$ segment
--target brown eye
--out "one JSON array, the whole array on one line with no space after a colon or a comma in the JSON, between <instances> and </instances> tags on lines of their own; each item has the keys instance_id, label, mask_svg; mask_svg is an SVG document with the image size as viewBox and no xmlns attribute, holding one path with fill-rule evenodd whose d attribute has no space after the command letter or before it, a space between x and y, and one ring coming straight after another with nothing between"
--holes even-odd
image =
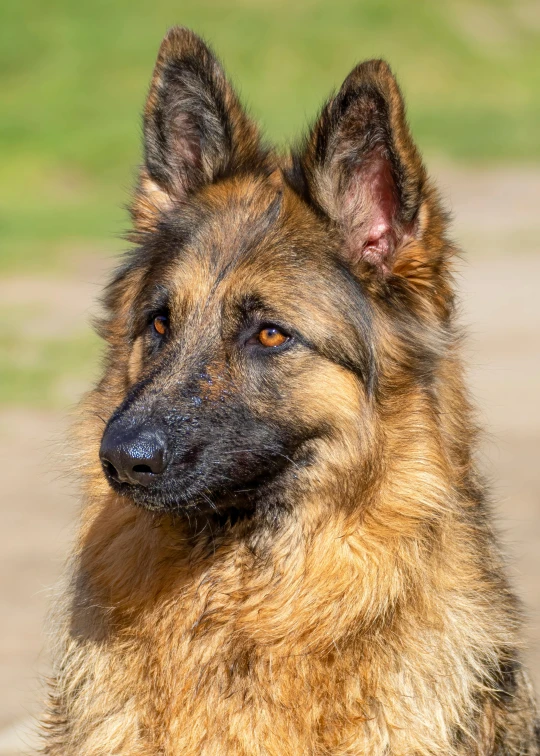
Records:
<instances>
[{"instance_id":1,"label":"brown eye","mask_svg":"<svg viewBox=\"0 0 540 756\"><path fill-rule=\"evenodd\" d=\"M164 316L158 316L154 318L153 323L154 330L160 335L162 336L166 334L168 326L168 319Z\"/></svg>"},{"instance_id":2,"label":"brown eye","mask_svg":"<svg viewBox=\"0 0 540 756\"><path fill-rule=\"evenodd\" d=\"M278 347L284 344L284 343L290 339L276 327L266 327L259 332L257 338L262 346L271 348L274 347Z\"/></svg>"}]
</instances>

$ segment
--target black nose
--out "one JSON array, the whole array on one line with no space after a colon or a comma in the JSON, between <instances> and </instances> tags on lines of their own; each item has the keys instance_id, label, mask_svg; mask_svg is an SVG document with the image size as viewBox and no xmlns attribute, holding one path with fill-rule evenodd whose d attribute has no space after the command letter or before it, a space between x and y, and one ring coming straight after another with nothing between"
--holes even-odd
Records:
<instances>
[{"instance_id":1,"label":"black nose","mask_svg":"<svg viewBox=\"0 0 540 756\"><path fill-rule=\"evenodd\" d=\"M102 440L100 450L100 458L107 475L118 482L125 482L138 485L147 486L166 469L166 439L164 433L158 428L148 425L143 425L126 427L117 422L113 422L105 431Z\"/></svg>"}]
</instances>

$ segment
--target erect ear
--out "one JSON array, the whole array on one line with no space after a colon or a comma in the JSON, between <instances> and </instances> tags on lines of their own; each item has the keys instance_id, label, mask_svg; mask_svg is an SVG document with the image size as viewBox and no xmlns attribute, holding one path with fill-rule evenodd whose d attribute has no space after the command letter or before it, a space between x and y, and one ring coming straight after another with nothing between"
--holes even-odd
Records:
<instances>
[{"instance_id":1,"label":"erect ear","mask_svg":"<svg viewBox=\"0 0 540 756\"><path fill-rule=\"evenodd\" d=\"M133 208L134 223L140 228L152 228L159 213L203 186L231 173L253 170L272 172L267 168L268 152L262 148L257 129L242 108L217 59L201 39L190 30L174 26L166 35L160 48L144 113L144 163Z\"/></svg>"},{"instance_id":2,"label":"erect ear","mask_svg":"<svg viewBox=\"0 0 540 756\"><path fill-rule=\"evenodd\" d=\"M293 155L290 181L309 201L336 223L342 236L343 254L351 264L363 263L376 268L383 276L395 272L401 266L401 273L408 273L406 262L410 263L416 274L426 273L427 251L421 249L423 238L433 218L428 218L430 209L437 215L436 198L427 183L425 170L408 128L402 95L389 67L384 61L374 60L360 64L349 75L337 95L328 102L299 153Z\"/></svg>"}]
</instances>

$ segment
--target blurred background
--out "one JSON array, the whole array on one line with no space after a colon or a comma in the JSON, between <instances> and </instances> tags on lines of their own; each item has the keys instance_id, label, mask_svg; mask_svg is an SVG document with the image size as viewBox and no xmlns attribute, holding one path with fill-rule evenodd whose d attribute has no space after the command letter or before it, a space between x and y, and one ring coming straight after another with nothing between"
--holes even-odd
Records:
<instances>
[{"instance_id":1,"label":"blurred background","mask_svg":"<svg viewBox=\"0 0 540 756\"><path fill-rule=\"evenodd\" d=\"M66 0L3 0L0 9L1 182L0 187L0 458L2 462L0 551L3 567L0 577L0 756L32 750L31 716L40 709L37 676L47 670L45 614L72 538L79 505L61 471L66 467L61 445L70 410L98 373L100 346L88 323L107 272L125 245L121 236L129 226L125 207L140 156L140 116L159 43L168 26L177 23L192 27L213 45L254 116L261 120L268 136L284 145L308 125L330 90L336 88L356 62L367 57L385 57L397 73L408 102L412 129L454 217L453 235L465 252L457 271L467 343L470 382L487 432L482 453L482 466L491 479L498 524L509 555L513 580L527 608L531 661L538 686L540 679L540 302L540 2L536 0L447 0L443 3L390 0L152 0L93 0L84 4Z\"/></svg>"}]
</instances>

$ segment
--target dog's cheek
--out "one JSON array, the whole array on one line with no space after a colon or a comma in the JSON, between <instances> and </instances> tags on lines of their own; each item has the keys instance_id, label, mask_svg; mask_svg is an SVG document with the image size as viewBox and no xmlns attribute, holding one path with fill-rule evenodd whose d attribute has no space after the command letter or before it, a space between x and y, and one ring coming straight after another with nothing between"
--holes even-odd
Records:
<instances>
[{"instance_id":1,"label":"dog's cheek","mask_svg":"<svg viewBox=\"0 0 540 756\"><path fill-rule=\"evenodd\" d=\"M143 356L144 348L143 339L140 337L136 339L129 355L127 367L127 374L129 386L133 385L139 380L141 376L143 364Z\"/></svg>"},{"instance_id":2,"label":"dog's cheek","mask_svg":"<svg viewBox=\"0 0 540 756\"><path fill-rule=\"evenodd\" d=\"M283 379L280 392L282 401L278 402L280 415L286 416L289 423L301 424L314 430L319 428L332 431L335 429L341 432L354 435L367 404L366 392L360 380L350 371L326 359L316 356L309 356L302 360L302 367Z\"/></svg>"},{"instance_id":3,"label":"dog's cheek","mask_svg":"<svg viewBox=\"0 0 540 756\"><path fill-rule=\"evenodd\" d=\"M353 433L364 411L366 400L364 388L358 378L351 372L329 361L320 359L310 370L306 370L301 381L296 381L293 385L293 406L303 406L304 411L314 425L322 425L340 430L346 433Z\"/></svg>"},{"instance_id":4,"label":"dog's cheek","mask_svg":"<svg viewBox=\"0 0 540 756\"><path fill-rule=\"evenodd\" d=\"M368 472L378 443L378 418L365 386L357 375L335 363L317 358L311 370L306 371L301 381L297 381L291 396L292 414L301 410L298 418L291 417L290 422L309 422L316 431L310 444L310 450L318 471L316 478L308 476L304 480L309 489L316 479L318 486L324 486L323 481L337 481L340 486L357 476L361 468ZM324 501L324 497L316 499Z\"/></svg>"}]
</instances>

